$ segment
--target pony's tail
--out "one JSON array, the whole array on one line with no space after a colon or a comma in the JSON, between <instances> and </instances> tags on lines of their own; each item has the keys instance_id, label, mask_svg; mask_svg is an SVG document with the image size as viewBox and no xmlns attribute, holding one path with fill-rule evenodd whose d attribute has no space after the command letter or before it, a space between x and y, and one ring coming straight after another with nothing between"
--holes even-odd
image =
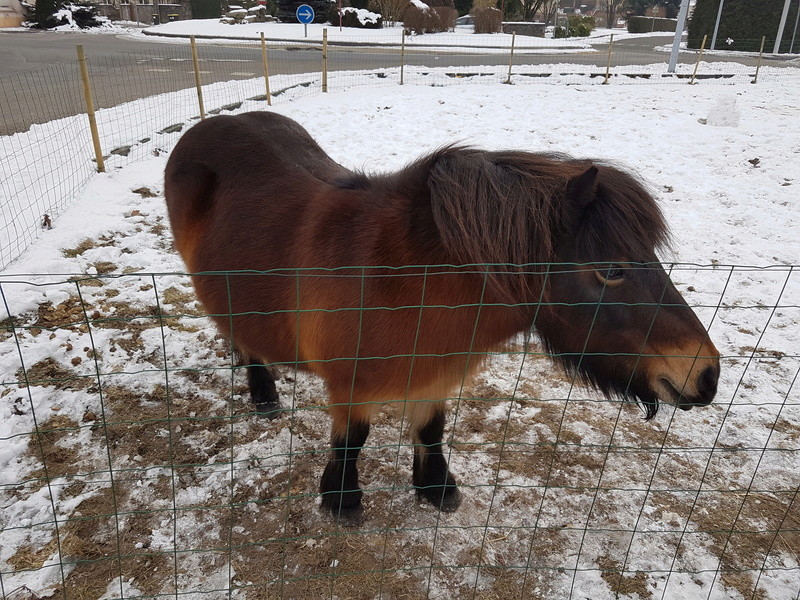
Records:
<instances>
[{"instance_id":1,"label":"pony's tail","mask_svg":"<svg viewBox=\"0 0 800 600\"><path fill-rule=\"evenodd\" d=\"M204 228L205 217L211 210L217 184L217 178L213 171L200 162L172 160L168 162L165 174L165 197L176 248L191 270L193 256L197 241Z\"/></svg>"}]
</instances>

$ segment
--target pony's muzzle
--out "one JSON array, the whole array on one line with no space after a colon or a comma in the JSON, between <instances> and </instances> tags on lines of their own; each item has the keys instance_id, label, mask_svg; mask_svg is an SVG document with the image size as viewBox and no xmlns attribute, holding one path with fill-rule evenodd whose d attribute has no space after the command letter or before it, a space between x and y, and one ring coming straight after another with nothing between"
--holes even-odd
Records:
<instances>
[{"instance_id":1,"label":"pony's muzzle","mask_svg":"<svg viewBox=\"0 0 800 600\"><path fill-rule=\"evenodd\" d=\"M689 410L695 406L705 406L711 403L716 394L720 370L718 364L713 366L708 366L704 369L699 377L696 385L697 389L697 393L692 397L687 397L682 394L677 406L683 410Z\"/></svg>"},{"instance_id":2,"label":"pony's muzzle","mask_svg":"<svg viewBox=\"0 0 800 600\"><path fill-rule=\"evenodd\" d=\"M659 371L655 376L656 381L653 387L661 399L674 404L683 410L689 410L695 406L705 406L711 403L716 395L720 373L719 354L715 347L711 346L702 349L697 356L692 357L686 356L676 357L661 363Z\"/></svg>"}]
</instances>

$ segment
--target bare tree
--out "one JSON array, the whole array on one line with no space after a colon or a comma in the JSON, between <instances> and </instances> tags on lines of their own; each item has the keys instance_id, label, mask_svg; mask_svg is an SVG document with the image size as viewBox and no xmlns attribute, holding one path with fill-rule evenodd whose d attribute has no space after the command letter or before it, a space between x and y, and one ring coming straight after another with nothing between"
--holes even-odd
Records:
<instances>
[{"instance_id":1,"label":"bare tree","mask_svg":"<svg viewBox=\"0 0 800 600\"><path fill-rule=\"evenodd\" d=\"M665 8L667 18L676 18L679 12L681 0L659 0L655 3Z\"/></svg>"},{"instance_id":2,"label":"bare tree","mask_svg":"<svg viewBox=\"0 0 800 600\"><path fill-rule=\"evenodd\" d=\"M601 0L600 5L604 7L607 15L606 24L608 28L612 28L614 24L617 15L621 8L623 4L624 0Z\"/></svg>"},{"instance_id":3,"label":"bare tree","mask_svg":"<svg viewBox=\"0 0 800 600\"><path fill-rule=\"evenodd\" d=\"M535 15L538 11L542 4L544 0L521 0L522 10L522 21L532 21Z\"/></svg>"},{"instance_id":4,"label":"bare tree","mask_svg":"<svg viewBox=\"0 0 800 600\"><path fill-rule=\"evenodd\" d=\"M541 3L541 11L543 22L548 23L552 21L555 26L555 18L557 11L559 7L559 0L543 0Z\"/></svg>"},{"instance_id":5,"label":"bare tree","mask_svg":"<svg viewBox=\"0 0 800 600\"><path fill-rule=\"evenodd\" d=\"M373 0L369 3L371 8L382 15L385 26L393 26L398 22L402 21L404 12L410 3L409 0Z\"/></svg>"},{"instance_id":6,"label":"bare tree","mask_svg":"<svg viewBox=\"0 0 800 600\"><path fill-rule=\"evenodd\" d=\"M537 14L541 14L544 22L550 22L557 9L559 4L559 0L519 0L518 6L521 11L522 20L527 21L533 21Z\"/></svg>"},{"instance_id":7,"label":"bare tree","mask_svg":"<svg viewBox=\"0 0 800 600\"><path fill-rule=\"evenodd\" d=\"M637 16L644 16L648 8L649 8L655 4L655 0L625 0L624 5L625 10L629 11L630 14Z\"/></svg>"}]
</instances>

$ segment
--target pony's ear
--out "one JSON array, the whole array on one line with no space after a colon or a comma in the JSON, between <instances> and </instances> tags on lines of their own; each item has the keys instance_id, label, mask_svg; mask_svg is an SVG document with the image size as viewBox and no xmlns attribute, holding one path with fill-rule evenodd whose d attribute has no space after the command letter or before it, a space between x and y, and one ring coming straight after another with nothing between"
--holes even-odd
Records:
<instances>
[{"instance_id":1,"label":"pony's ear","mask_svg":"<svg viewBox=\"0 0 800 600\"><path fill-rule=\"evenodd\" d=\"M584 209L595 199L598 170L596 166L592 166L579 175L573 177L568 181L567 186L566 197L570 200L574 202L578 209Z\"/></svg>"}]
</instances>

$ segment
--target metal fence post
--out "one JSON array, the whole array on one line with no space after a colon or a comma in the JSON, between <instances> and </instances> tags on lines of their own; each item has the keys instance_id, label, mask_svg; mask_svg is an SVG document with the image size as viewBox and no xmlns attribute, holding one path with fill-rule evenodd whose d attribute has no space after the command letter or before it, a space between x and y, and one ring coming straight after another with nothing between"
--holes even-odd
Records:
<instances>
[{"instance_id":1,"label":"metal fence post","mask_svg":"<svg viewBox=\"0 0 800 600\"><path fill-rule=\"evenodd\" d=\"M265 80L266 98L268 105L271 106L271 95L269 79L269 71L268 64L267 49L264 34L262 31L260 34L262 54L262 58L264 73Z\"/></svg>"},{"instance_id":2,"label":"metal fence post","mask_svg":"<svg viewBox=\"0 0 800 600\"><path fill-rule=\"evenodd\" d=\"M323 39L322 54L323 60L322 83L322 92L325 93L328 91L327 74L327 28L323 28Z\"/></svg>"},{"instance_id":3,"label":"metal fence post","mask_svg":"<svg viewBox=\"0 0 800 600\"><path fill-rule=\"evenodd\" d=\"M84 96L87 109L87 114L89 122L98 172L105 172L104 161L101 148L98 129L95 114L85 53L82 45L76 45L77 55L83 86Z\"/></svg>"},{"instance_id":4,"label":"metal fence post","mask_svg":"<svg viewBox=\"0 0 800 600\"><path fill-rule=\"evenodd\" d=\"M607 64L604 81L603 80L603 85L608 84L610 73L610 69L612 57L613 40L614 34L611 34L609 44Z\"/></svg>"},{"instance_id":5,"label":"metal fence post","mask_svg":"<svg viewBox=\"0 0 800 600\"><path fill-rule=\"evenodd\" d=\"M205 114L200 73L199 66L198 56L195 37L190 35L190 40L196 87L200 113L200 118L205 120Z\"/></svg>"}]
</instances>

